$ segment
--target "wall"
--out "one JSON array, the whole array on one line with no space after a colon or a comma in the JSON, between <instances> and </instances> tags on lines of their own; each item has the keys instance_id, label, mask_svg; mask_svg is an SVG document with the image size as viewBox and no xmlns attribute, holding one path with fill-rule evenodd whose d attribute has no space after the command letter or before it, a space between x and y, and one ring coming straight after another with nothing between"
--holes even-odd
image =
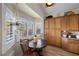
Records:
<instances>
[{"instance_id":1,"label":"wall","mask_svg":"<svg viewBox=\"0 0 79 59\"><path fill-rule=\"evenodd\" d=\"M2 54L2 4L0 2L0 57Z\"/></svg>"}]
</instances>

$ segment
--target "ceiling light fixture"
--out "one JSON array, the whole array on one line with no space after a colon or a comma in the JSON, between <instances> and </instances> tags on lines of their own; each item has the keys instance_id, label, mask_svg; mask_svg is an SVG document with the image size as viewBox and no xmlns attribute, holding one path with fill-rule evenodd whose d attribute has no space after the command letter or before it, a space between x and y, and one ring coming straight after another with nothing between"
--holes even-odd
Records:
<instances>
[{"instance_id":1,"label":"ceiling light fixture","mask_svg":"<svg viewBox=\"0 0 79 59\"><path fill-rule=\"evenodd\" d=\"M49 7L53 6L55 3L46 3L46 6Z\"/></svg>"}]
</instances>

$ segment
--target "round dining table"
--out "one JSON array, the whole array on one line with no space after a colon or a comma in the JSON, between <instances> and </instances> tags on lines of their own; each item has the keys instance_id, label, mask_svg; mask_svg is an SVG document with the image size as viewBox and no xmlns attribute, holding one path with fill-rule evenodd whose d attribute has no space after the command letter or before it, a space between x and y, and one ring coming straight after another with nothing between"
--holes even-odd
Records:
<instances>
[{"instance_id":1,"label":"round dining table","mask_svg":"<svg viewBox=\"0 0 79 59\"><path fill-rule=\"evenodd\" d=\"M36 53L40 56L42 56L44 55L40 53L44 50L43 49L46 45L46 43L44 39L39 39L35 42L34 40L29 41L29 48L34 50L36 52L38 52Z\"/></svg>"}]
</instances>

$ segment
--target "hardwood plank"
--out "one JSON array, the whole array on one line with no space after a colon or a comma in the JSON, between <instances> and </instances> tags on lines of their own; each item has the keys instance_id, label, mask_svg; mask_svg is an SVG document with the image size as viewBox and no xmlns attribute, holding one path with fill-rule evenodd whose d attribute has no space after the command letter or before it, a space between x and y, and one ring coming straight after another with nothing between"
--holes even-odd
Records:
<instances>
[{"instance_id":1,"label":"hardwood plank","mask_svg":"<svg viewBox=\"0 0 79 59\"><path fill-rule=\"evenodd\" d=\"M48 46L44 49L43 54L46 56L77 56L79 55L69 52L63 50L63 49L51 46Z\"/></svg>"}]
</instances>

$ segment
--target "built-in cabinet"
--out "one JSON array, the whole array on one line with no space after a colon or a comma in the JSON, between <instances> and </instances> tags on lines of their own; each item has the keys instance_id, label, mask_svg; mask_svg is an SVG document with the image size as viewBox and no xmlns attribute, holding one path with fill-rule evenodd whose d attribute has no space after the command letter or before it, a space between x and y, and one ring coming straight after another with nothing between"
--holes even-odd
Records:
<instances>
[{"instance_id":1,"label":"built-in cabinet","mask_svg":"<svg viewBox=\"0 0 79 59\"><path fill-rule=\"evenodd\" d=\"M79 54L79 40L75 39L62 38L62 48L67 51Z\"/></svg>"},{"instance_id":2,"label":"built-in cabinet","mask_svg":"<svg viewBox=\"0 0 79 59\"><path fill-rule=\"evenodd\" d=\"M69 29L69 22L70 22L69 18L70 20L69 16L65 16L61 17L61 30L63 31L64 30L68 31Z\"/></svg>"},{"instance_id":3,"label":"built-in cabinet","mask_svg":"<svg viewBox=\"0 0 79 59\"><path fill-rule=\"evenodd\" d=\"M60 36L61 32L61 17L57 17L59 18L55 18L55 35L54 35L56 40L54 41L56 41L56 45L57 47L61 47L61 34Z\"/></svg>"},{"instance_id":4,"label":"built-in cabinet","mask_svg":"<svg viewBox=\"0 0 79 59\"><path fill-rule=\"evenodd\" d=\"M47 43L50 45L51 45L63 48L65 50L69 50L67 51L73 52L74 50L74 53L77 52L79 53L77 50L79 50L79 43L76 44L78 45L70 43L69 43L68 39L65 39L61 37L61 32L64 31L79 31L79 15L78 14L76 15L63 16L49 19L45 19L44 28L45 33L44 31L45 36L44 34L46 41L47 39ZM74 41L72 42L74 43Z\"/></svg>"},{"instance_id":5,"label":"built-in cabinet","mask_svg":"<svg viewBox=\"0 0 79 59\"><path fill-rule=\"evenodd\" d=\"M62 42L62 47L64 50L68 50L68 39L66 38L61 38Z\"/></svg>"},{"instance_id":6,"label":"built-in cabinet","mask_svg":"<svg viewBox=\"0 0 79 59\"><path fill-rule=\"evenodd\" d=\"M69 41L68 47L68 51L79 54L79 40L73 40Z\"/></svg>"},{"instance_id":7,"label":"built-in cabinet","mask_svg":"<svg viewBox=\"0 0 79 59\"><path fill-rule=\"evenodd\" d=\"M62 35L58 35L61 34L61 19L57 18L52 18L54 19L46 19L45 22L45 39L46 39L48 44L51 45L61 47L61 38L60 40L61 36Z\"/></svg>"},{"instance_id":8,"label":"built-in cabinet","mask_svg":"<svg viewBox=\"0 0 79 59\"><path fill-rule=\"evenodd\" d=\"M74 31L78 31L79 29L78 25L79 23L79 15L74 15L70 16L70 20L69 18L70 23L68 24L70 24L69 28L71 29L68 30Z\"/></svg>"},{"instance_id":9,"label":"built-in cabinet","mask_svg":"<svg viewBox=\"0 0 79 59\"><path fill-rule=\"evenodd\" d=\"M78 31L79 29L79 15L70 15L68 16L63 16L61 22L61 28L62 30L71 31Z\"/></svg>"},{"instance_id":10,"label":"built-in cabinet","mask_svg":"<svg viewBox=\"0 0 79 59\"><path fill-rule=\"evenodd\" d=\"M55 27L55 21L54 19L47 20L49 21L49 35L50 45L55 45L55 38L54 33L55 35L55 29L54 31ZM54 26L52 26L53 24Z\"/></svg>"}]
</instances>

